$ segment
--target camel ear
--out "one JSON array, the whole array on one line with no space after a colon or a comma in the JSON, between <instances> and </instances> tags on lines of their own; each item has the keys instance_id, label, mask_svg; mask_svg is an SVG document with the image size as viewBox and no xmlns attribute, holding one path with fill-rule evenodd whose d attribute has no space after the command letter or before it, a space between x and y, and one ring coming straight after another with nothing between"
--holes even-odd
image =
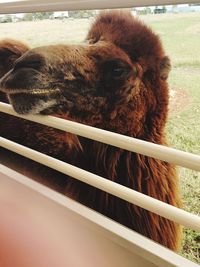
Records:
<instances>
[{"instance_id":1,"label":"camel ear","mask_svg":"<svg viewBox=\"0 0 200 267\"><path fill-rule=\"evenodd\" d=\"M162 80L166 80L168 77L169 73L171 69L171 64L170 59L166 56L163 58L162 59L160 63L160 77Z\"/></svg>"}]
</instances>

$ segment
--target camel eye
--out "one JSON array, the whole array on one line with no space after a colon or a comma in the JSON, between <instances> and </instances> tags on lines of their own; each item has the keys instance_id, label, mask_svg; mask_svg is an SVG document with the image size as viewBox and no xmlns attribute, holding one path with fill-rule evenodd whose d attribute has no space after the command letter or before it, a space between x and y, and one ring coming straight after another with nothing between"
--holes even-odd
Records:
<instances>
[{"instance_id":1,"label":"camel eye","mask_svg":"<svg viewBox=\"0 0 200 267\"><path fill-rule=\"evenodd\" d=\"M111 59L111 60L104 62L102 69L102 77L103 83L105 87L108 87L113 89L120 86L130 77L131 73L131 66L126 62L120 59Z\"/></svg>"},{"instance_id":2,"label":"camel eye","mask_svg":"<svg viewBox=\"0 0 200 267\"><path fill-rule=\"evenodd\" d=\"M105 75L108 76L109 76L109 78L113 80L113 79L128 78L126 77L130 74L131 68L131 67L128 63L123 61L120 59L113 59L104 63L103 70Z\"/></svg>"},{"instance_id":3,"label":"camel eye","mask_svg":"<svg viewBox=\"0 0 200 267\"><path fill-rule=\"evenodd\" d=\"M113 76L118 77L122 76L124 72L124 68L117 67L119 68L114 68L112 71Z\"/></svg>"}]
</instances>

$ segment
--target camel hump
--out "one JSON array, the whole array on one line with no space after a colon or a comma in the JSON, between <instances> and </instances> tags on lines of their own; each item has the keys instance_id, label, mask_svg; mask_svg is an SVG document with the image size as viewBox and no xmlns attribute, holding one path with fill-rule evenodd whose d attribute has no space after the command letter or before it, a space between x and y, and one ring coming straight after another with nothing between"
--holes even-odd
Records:
<instances>
[{"instance_id":1,"label":"camel hump","mask_svg":"<svg viewBox=\"0 0 200 267\"><path fill-rule=\"evenodd\" d=\"M161 62L165 55L159 36L151 30L151 28L145 24L138 18L134 16L129 12L125 11L105 11L100 14L92 25L89 31L87 36L87 40L91 43L95 43L101 40L111 42L125 51L129 56L132 61L141 63L144 69L153 70L157 72L160 68Z\"/></svg>"}]
</instances>

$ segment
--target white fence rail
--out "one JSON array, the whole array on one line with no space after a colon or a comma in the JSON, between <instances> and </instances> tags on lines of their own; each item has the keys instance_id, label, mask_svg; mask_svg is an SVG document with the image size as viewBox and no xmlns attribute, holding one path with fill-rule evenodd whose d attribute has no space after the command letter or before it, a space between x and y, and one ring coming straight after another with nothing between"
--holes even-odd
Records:
<instances>
[{"instance_id":1,"label":"white fence rail","mask_svg":"<svg viewBox=\"0 0 200 267\"><path fill-rule=\"evenodd\" d=\"M86 9L91 10L89 9L123 8L146 6L157 5L177 4L192 3L199 3L199 0L115 0L111 1L103 0L61 0L56 1L52 0L26 0L22 1L14 1L10 3L0 3L0 14L13 13L26 13L30 12L53 11L76 10Z\"/></svg>"},{"instance_id":2,"label":"white fence rail","mask_svg":"<svg viewBox=\"0 0 200 267\"><path fill-rule=\"evenodd\" d=\"M126 136L111 132L92 127L78 123L50 116L43 116L39 115L35 116L23 116L18 114L14 111L10 105L4 103L0 103L0 111L22 118L42 124L68 132L82 136L90 139L122 148L126 150L142 154L171 163L198 171L200 171L200 156L194 154L155 144Z\"/></svg>"},{"instance_id":3,"label":"white fence rail","mask_svg":"<svg viewBox=\"0 0 200 267\"><path fill-rule=\"evenodd\" d=\"M155 199L121 185L89 172L74 166L51 157L16 143L8 140L4 138L0 137L0 146L33 160L67 175L107 192L131 203L141 207L180 224L187 227L200 232L200 217L187 212Z\"/></svg>"}]
</instances>

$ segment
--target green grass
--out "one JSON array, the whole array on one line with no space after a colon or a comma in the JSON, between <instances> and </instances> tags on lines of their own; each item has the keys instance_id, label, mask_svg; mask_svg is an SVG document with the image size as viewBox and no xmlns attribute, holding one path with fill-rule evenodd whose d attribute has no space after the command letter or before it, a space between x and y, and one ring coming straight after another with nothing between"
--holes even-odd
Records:
<instances>
[{"instance_id":1,"label":"green grass","mask_svg":"<svg viewBox=\"0 0 200 267\"><path fill-rule=\"evenodd\" d=\"M175 90L175 101L173 101L174 106L171 106L171 110L167 126L168 137L171 145L176 148L182 150L198 154L200 153L200 55L199 51L200 45L200 27L199 14L192 14L183 16L178 15L170 16L168 20L166 15L160 17L156 21L146 18L147 23L149 23L155 31L159 33L163 42L166 52L171 57L173 68L169 80L169 87ZM200 215L200 173L184 168L179 168L180 181L183 200L184 209L195 214ZM190 229L184 229L184 236L181 254L191 260L200 263L200 234ZM184 94L184 98L178 97L176 98L176 94L180 95ZM182 105L181 109L176 110L177 105L180 107Z\"/></svg>"},{"instance_id":2,"label":"green grass","mask_svg":"<svg viewBox=\"0 0 200 267\"><path fill-rule=\"evenodd\" d=\"M195 64L192 68L192 66L182 67L174 68L171 75L170 81L170 85L176 88L181 88L178 90L184 90L188 96L188 103L184 105L182 111L177 114L170 114L170 115L167 127L169 139L172 145L177 148L186 151L199 154L200 150L200 76L198 72L200 73L200 65L197 69ZM182 193L183 197L184 209L193 213L200 215L200 173L187 169L179 168ZM200 263L200 234L188 229L184 229L184 237L183 248L181 253L188 258L199 263Z\"/></svg>"},{"instance_id":3,"label":"green grass","mask_svg":"<svg viewBox=\"0 0 200 267\"><path fill-rule=\"evenodd\" d=\"M142 16L141 18L149 24L160 36L167 54L171 59L173 67L169 80L169 87L175 91L175 98L171 101L169 118L167 126L168 135L171 146L181 150L199 154L200 152L200 51L200 21L198 12L191 14L157 15ZM81 42L84 38L91 21L86 19L79 20L47 21L25 22L10 24L0 24L1 38L7 37L19 39L29 43L32 47L54 43L65 43L63 42L74 43ZM179 168L180 180L184 206L185 210L198 214L200 213L200 173L183 168ZM184 229L184 234L183 247L181 254L191 260L200 263L200 234L188 229Z\"/></svg>"}]
</instances>

